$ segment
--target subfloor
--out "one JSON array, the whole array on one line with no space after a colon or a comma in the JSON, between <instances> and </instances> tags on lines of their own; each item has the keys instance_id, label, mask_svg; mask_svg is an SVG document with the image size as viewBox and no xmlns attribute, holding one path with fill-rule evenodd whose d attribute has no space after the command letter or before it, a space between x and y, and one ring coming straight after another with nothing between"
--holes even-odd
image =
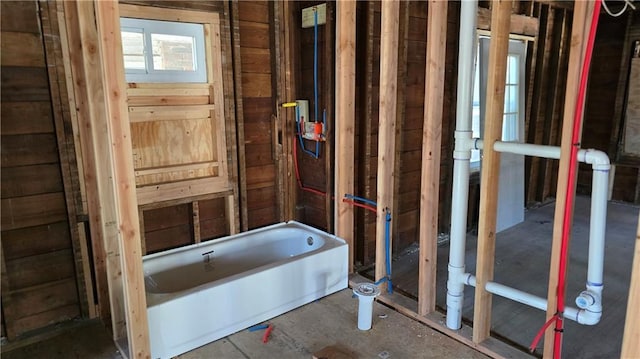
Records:
<instances>
[{"instance_id":1,"label":"subfloor","mask_svg":"<svg viewBox=\"0 0 640 359\"><path fill-rule=\"evenodd\" d=\"M274 328L266 344L261 341L265 331L250 332L245 330L177 357L183 359L208 358L240 359L253 358L312 358L313 354L329 346L333 346L350 356L337 358L377 358L381 359L434 358L488 358L482 354L430 328L378 303L374 303L373 325L371 331L361 331L357 329L357 299L352 299L352 290L347 289L314 302L268 321ZM48 340L2 354L2 359L45 358L53 359L82 358L117 359L122 358L110 340L108 334L101 324L95 321Z\"/></svg>"},{"instance_id":2,"label":"subfloor","mask_svg":"<svg viewBox=\"0 0 640 359\"><path fill-rule=\"evenodd\" d=\"M563 346L563 358L618 358L620 354L625 319L631 268L639 208L628 204L610 202L608 206L605 253L603 307L603 317L597 326L584 326L566 319ZM494 281L546 298L547 292L550 250L553 228L554 202L526 212L525 222L497 234L496 243L495 270ZM545 312L493 295L492 332L497 336L523 349L528 347L545 320ZM571 242L566 305L575 306L574 299L584 288L586 279L589 225L590 197L579 196L576 200L574 223ZM393 262L394 287L415 298L418 290L418 247L411 247ZM449 243L438 247L437 286L437 305L441 308L446 308L446 286ZM467 239L466 272L475 273L477 236L469 234ZM463 314L464 320L471 322L473 318L474 287L466 287ZM536 352L541 353L542 340Z\"/></svg>"}]
</instances>

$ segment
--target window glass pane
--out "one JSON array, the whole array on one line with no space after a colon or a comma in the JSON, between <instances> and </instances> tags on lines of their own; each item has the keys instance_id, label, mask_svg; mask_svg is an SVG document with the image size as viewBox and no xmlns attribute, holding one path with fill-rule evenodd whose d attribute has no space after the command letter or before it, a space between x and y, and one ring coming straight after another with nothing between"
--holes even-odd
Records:
<instances>
[{"instance_id":1,"label":"window glass pane","mask_svg":"<svg viewBox=\"0 0 640 359\"><path fill-rule=\"evenodd\" d=\"M503 122L502 141L519 141L518 130L518 119L519 117L517 113L513 114L505 114L503 118Z\"/></svg>"},{"instance_id":2,"label":"window glass pane","mask_svg":"<svg viewBox=\"0 0 640 359\"><path fill-rule=\"evenodd\" d=\"M125 30L121 32L125 69L144 70L146 69L144 55L144 38L142 32L127 31Z\"/></svg>"},{"instance_id":3,"label":"window glass pane","mask_svg":"<svg viewBox=\"0 0 640 359\"><path fill-rule=\"evenodd\" d=\"M515 55L509 55L508 58L508 64L507 83L510 84L516 84L518 83L519 71L519 56Z\"/></svg>"},{"instance_id":4,"label":"window glass pane","mask_svg":"<svg viewBox=\"0 0 640 359\"><path fill-rule=\"evenodd\" d=\"M196 70L194 49L195 47L195 41L194 37L176 35L158 34L152 33L151 38L153 53L153 64L154 70L188 71L192 72Z\"/></svg>"}]
</instances>

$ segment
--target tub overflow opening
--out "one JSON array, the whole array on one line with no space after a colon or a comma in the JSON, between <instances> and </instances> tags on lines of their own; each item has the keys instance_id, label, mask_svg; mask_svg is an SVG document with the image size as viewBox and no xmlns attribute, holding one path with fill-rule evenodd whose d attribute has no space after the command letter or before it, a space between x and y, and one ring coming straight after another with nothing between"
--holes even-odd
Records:
<instances>
[{"instance_id":1,"label":"tub overflow opening","mask_svg":"<svg viewBox=\"0 0 640 359\"><path fill-rule=\"evenodd\" d=\"M307 239L307 243L309 246L313 245L314 241L313 237L309 236Z\"/></svg>"}]
</instances>

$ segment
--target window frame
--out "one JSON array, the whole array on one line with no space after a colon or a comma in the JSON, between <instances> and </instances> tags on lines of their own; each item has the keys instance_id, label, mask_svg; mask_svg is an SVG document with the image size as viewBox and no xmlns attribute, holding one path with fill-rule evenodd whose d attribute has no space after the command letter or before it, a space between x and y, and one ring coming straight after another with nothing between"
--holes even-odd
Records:
<instances>
[{"instance_id":1,"label":"window frame","mask_svg":"<svg viewBox=\"0 0 640 359\"><path fill-rule=\"evenodd\" d=\"M132 83L204 83L208 82L207 66L206 61L205 29L203 24L167 21L165 20L145 19L122 16L120 20L121 31L140 32L143 34L144 48L145 70L125 68L125 77L127 82ZM168 70L154 69L152 42L151 38L152 34L172 35L190 37L194 39L194 47L193 51L195 71Z\"/></svg>"}]
</instances>

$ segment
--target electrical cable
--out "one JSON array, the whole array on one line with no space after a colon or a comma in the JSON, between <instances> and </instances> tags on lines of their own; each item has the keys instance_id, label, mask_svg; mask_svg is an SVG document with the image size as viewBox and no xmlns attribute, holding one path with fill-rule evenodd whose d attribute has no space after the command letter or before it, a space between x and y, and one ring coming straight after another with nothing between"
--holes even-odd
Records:
<instances>
[{"instance_id":1,"label":"electrical cable","mask_svg":"<svg viewBox=\"0 0 640 359\"><path fill-rule=\"evenodd\" d=\"M568 250L571 228L572 214L575 192L575 179L577 175L577 154L580 146L581 128L583 117L583 110L586 94L587 82L592 56L599 16L601 0L596 0L594 7L584 60L582 68L574 113L574 119L571 143L571 147L567 180L567 190L565 200L565 206L563 215L562 234L558 274L557 301L557 311L555 315L554 358L561 359L563 327L563 317L565 306L566 275L568 260Z\"/></svg>"},{"instance_id":2,"label":"electrical cable","mask_svg":"<svg viewBox=\"0 0 640 359\"><path fill-rule=\"evenodd\" d=\"M606 1L603 0L602 2L602 6L607 13L611 16L614 17L618 17L622 15L626 10L629 4L629 2L625 1L624 7L617 13L612 13L606 4Z\"/></svg>"}]
</instances>

